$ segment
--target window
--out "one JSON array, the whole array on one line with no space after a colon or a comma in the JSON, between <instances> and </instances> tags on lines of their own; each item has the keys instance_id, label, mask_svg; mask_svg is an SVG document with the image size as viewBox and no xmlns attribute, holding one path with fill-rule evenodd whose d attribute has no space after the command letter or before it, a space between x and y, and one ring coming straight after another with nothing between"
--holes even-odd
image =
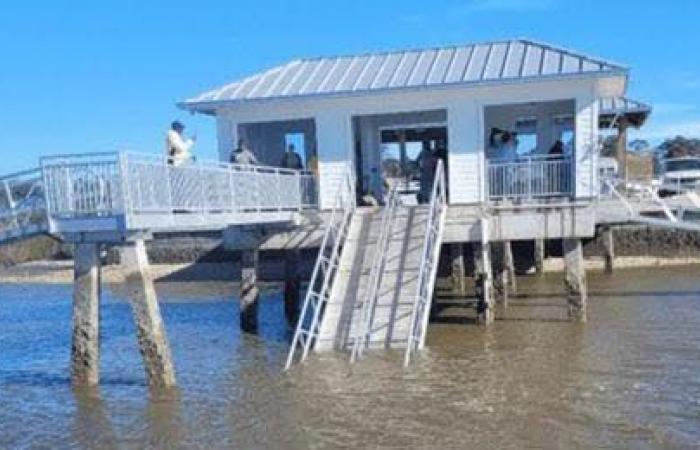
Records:
<instances>
[{"instance_id":1,"label":"window","mask_svg":"<svg viewBox=\"0 0 700 450\"><path fill-rule=\"evenodd\" d=\"M305 137L304 133L286 133L285 135L284 150L286 151L289 145L293 145L296 151L300 156L302 160L302 165L306 168L306 160L305 141Z\"/></svg>"},{"instance_id":2,"label":"window","mask_svg":"<svg viewBox=\"0 0 700 450\"><path fill-rule=\"evenodd\" d=\"M563 143L564 153L565 154L569 155L573 153L575 139L574 124L574 120L572 116L558 116L554 118L554 135L555 139L559 140Z\"/></svg>"},{"instance_id":3,"label":"window","mask_svg":"<svg viewBox=\"0 0 700 450\"><path fill-rule=\"evenodd\" d=\"M538 145L537 126L537 122L536 118L523 118L517 120L516 123L515 130L517 134L517 145L516 150L518 155L530 155L536 153Z\"/></svg>"}]
</instances>

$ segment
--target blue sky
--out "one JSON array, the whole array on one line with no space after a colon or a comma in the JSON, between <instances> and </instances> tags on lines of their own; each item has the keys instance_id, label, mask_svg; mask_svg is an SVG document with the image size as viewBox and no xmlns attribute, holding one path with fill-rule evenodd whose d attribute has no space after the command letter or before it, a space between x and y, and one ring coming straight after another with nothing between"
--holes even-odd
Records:
<instances>
[{"instance_id":1,"label":"blue sky","mask_svg":"<svg viewBox=\"0 0 700 450\"><path fill-rule=\"evenodd\" d=\"M328 55L522 37L546 41L623 63L632 67L629 95L655 105L651 121L636 136L657 140L678 134L700 136L700 59L689 50L697 47L700 2L679 0L671 2L645 1L482 0L324 1L147 1L26 1L4 2L0 16L0 100L2 108L0 124L0 173L32 167L40 154L126 149L143 152L161 152L165 127L176 117L188 123L188 132L197 132L199 157L215 158L215 129L212 118L187 114L174 107L178 100L296 57Z\"/></svg>"}]
</instances>

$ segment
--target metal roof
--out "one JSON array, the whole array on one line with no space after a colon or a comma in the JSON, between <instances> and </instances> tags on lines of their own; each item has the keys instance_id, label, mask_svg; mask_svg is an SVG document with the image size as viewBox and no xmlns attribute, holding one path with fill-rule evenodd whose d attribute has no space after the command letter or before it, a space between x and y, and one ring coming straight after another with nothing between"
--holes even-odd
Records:
<instances>
[{"instance_id":1,"label":"metal roof","mask_svg":"<svg viewBox=\"0 0 700 450\"><path fill-rule=\"evenodd\" d=\"M605 127L610 126L614 126L618 119L623 116L633 125L637 127L642 126L650 114L652 110L651 106L638 101L623 97L608 97L599 99L599 114L601 125Z\"/></svg>"},{"instance_id":2,"label":"metal roof","mask_svg":"<svg viewBox=\"0 0 700 450\"><path fill-rule=\"evenodd\" d=\"M509 82L523 80L559 77L599 75L609 73L626 74L627 68L618 64L549 45L522 39L417 50L409 50L352 56L325 57L310 59L298 59L210 91L184 101L181 106L195 110L198 106L212 103L350 93L361 93L384 90L464 84Z\"/></svg>"}]
</instances>

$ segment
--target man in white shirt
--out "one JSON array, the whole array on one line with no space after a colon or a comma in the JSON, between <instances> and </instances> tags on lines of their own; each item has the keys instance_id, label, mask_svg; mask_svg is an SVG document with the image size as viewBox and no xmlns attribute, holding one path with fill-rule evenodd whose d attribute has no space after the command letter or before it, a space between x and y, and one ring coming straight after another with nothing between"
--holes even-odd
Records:
<instances>
[{"instance_id":1,"label":"man in white shirt","mask_svg":"<svg viewBox=\"0 0 700 450\"><path fill-rule=\"evenodd\" d=\"M194 139L187 139L182 135L185 127L180 121L174 121L171 125L171 129L167 131L166 144L166 154L168 159L168 163L174 166L179 166L193 158L190 151L194 144Z\"/></svg>"},{"instance_id":2,"label":"man in white shirt","mask_svg":"<svg viewBox=\"0 0 700 450\"><path fill-rule=\"evenodd\" d=\"M259 163L253 152L249 150L247 146L243 140L239 140L237 148L232 152L231 157L231 161L233 164L246 165L259 165Z\"/></svg>"}]
</instances>

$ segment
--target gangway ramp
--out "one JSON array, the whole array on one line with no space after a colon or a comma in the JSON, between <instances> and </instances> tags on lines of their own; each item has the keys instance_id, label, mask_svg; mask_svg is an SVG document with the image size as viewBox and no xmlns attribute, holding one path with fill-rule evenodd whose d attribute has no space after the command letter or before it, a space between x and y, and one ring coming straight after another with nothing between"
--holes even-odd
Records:
<instances>
[{"instance_id":1,"label":"gangway ramp","mask_svg":"<svg viewBox=\"0 0 700 450\"><path fill-rule=\"evenodd\" d=\"M429 207L425 206L399 206L393 219L386 246L380 245L379 237L382 230L382 210L364 209L357 212L351 225L347 243L340 262L339 277L329 299L320 329L320 334L316 349L320 351L332 349L350 352L358 336L367 335L364 344L367 348L405 348L408 342L415 295L417 287ZM386 260L379 280L376 298L371 300L372 265L376 258L376 252L383 252ZM366 324L363 310L369 301L373 302L370 313L369 329L365 329Z\"/></svg>"}]
</instances>

